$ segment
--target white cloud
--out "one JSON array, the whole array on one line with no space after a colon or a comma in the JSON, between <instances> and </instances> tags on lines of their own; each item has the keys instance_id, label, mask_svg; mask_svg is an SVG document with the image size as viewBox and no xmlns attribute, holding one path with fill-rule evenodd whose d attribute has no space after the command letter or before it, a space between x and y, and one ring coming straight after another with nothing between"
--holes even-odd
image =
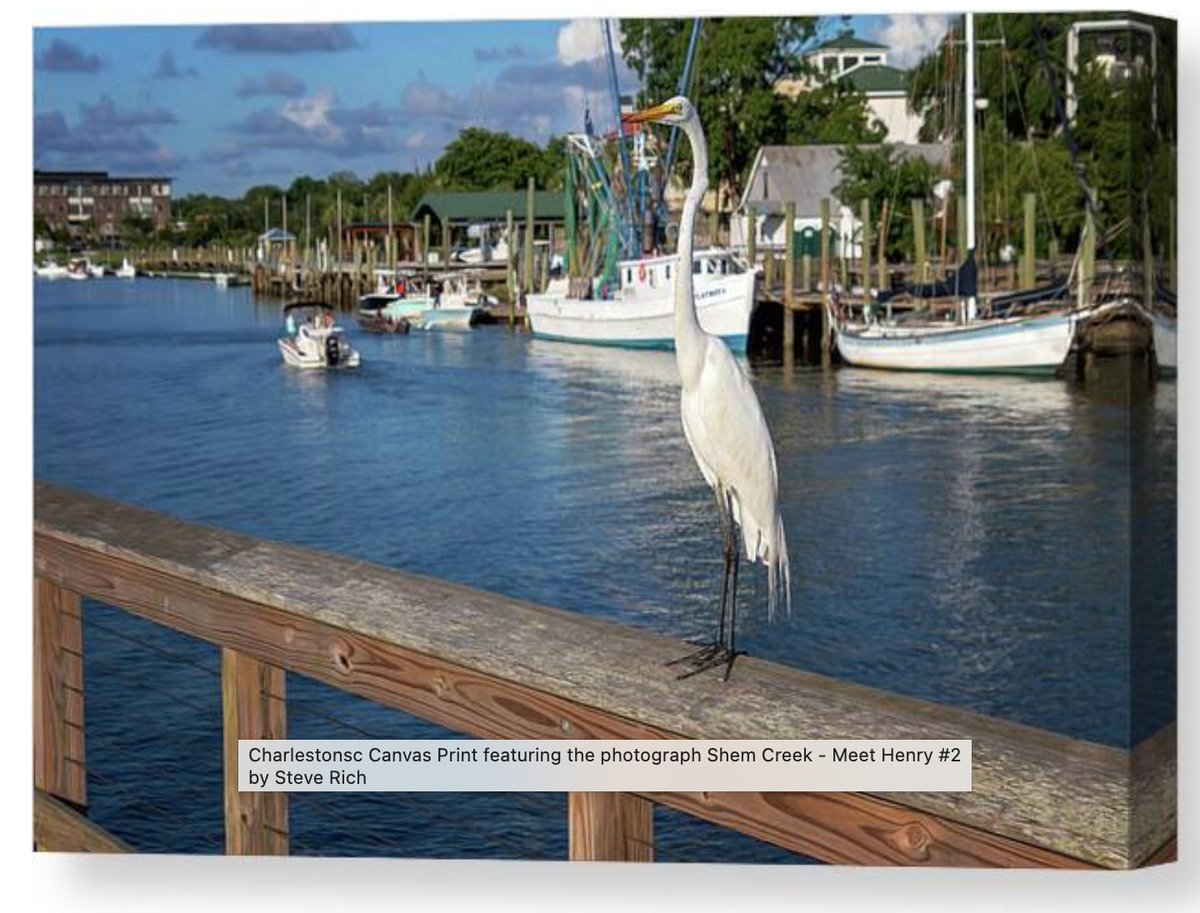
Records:
<instances>
[{"instance_id":1,"label":"white cloud","mask_svg":"<svg viewBox=\"0 0 1200 913\"><path fill-rule=\"evenodd\" d=\"M606 50L602 20L598 19L573 19L559 31L557 38L557 54L559 62L566 65L592 60L606 55ZM621 51L619 28L614 24L610 26L615 51L619 55Z\"/></svg>"},{"instance_id":2,"label":"white cloud","mask_svg":"<svg viewBox=\"0 0 1200 913\"><path fill-rule=\"evenodd\" d=\"M903 14L890 16L888 24L879 33L879 42L889 46L888 63L904 69L913 66L937 46L949 28L950 16L934 14L920 15Z\"/></svg>"},{"instance_id":3,"label":"white cloud","mask_svg":"<svg viewBox=\"0 0 1200 913\"><path fill-rule=\"evenodd\" d=\"M341 132L329 119L329 112L338 103L333 91L327 89L310 98L302 98L287 102L283 107L281 113L284 118L305 130L320 136L330 138L338 136Z\"/></svg>"}]
</instances>

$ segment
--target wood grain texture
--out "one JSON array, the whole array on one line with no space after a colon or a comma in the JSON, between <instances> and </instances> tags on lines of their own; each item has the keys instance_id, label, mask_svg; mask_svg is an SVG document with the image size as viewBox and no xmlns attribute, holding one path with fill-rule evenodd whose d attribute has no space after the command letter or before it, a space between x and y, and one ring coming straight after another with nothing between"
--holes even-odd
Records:
<instances>
[{"instance_id":1,"label":"wood grain texture","mask_svg":"<svg viewBox=\"0 0 1200 913\"><path fill-rule=\"evenodd\" d=\"M79 596L48 580L34 578L34 668L33 672L34 726L34 787L82 806L87 804L84 733L82 616Z\"/></svg>"},{"instance_id":2,"label":"wood grain texture","mask_svg":"<svg viewBox=\"0 0 1200 913\"><path fill-rule=\"evenodd\" d=\"M644 793L645 797L657 803L739 831L753 837L829 863L844 864L1026 868L1095 868L1084 861L966 826L876 798L849 793L712 793Z\"/></svg>"},{"instance_id":3,"label":"wood grain texture","mask_svg":"<svg viewBox=\"0 0 1200 913\"><path fill-rule=\"evenodd\" d=\"M283 670L229 648L222 648L222 682L225 834L226 852L232 855L286 855L288 851L288 794L284 792L240 792L238 788L238 739L286 739L285 674Z\"/></svg>"},{"instance_id":4,"label":"wood grain texture","mask_svg":"<svg viewBox=\"0 0 1200 913\"><path fill-rule=\"evenodd\" d=\"M35 516L35 573L191 634L474 735L541 737L848 738L968 738L974 741L974 791L967 793L858 796L879 809L902 806L979 833L992 835L1103 866L1126 867L1145 859L1175 832L1174 766L1149 760L1143 765L1144 827L1132 827L1133 812L1132 753L832 679L751 658L741 660L730 683L700 676L681 686L664 664L686 649L678 640L349 559L188 524L151 511L38 485ZM1155 737L1156 759L1174 755L1174 726ZM739 813L755 813L751 801Z\"/></svg>"},{"instance_id":5,"label":"wood grain texture","mask_svg":"<svg viewBox=\"0 0 1200 913\"><path fill-rule=\"evenodd\" d=\"M55 797L41 790L34 789L33 839L35 851L41 852L127 853L133 851L127 844L94 823L76 810Z\"/></svg>"},{"instance_id":6,"label":"wood grain texture","mask_svg":"<svg viewBox=\"0 0 1200 913\"><path fill-rule=\"evenodd\" d=\"M614 792L600 792L580 793L573 792L568 795L569 856L572 861L612 861L653 862L653 802L633 794Z\"/></svg>"}]
</instances>

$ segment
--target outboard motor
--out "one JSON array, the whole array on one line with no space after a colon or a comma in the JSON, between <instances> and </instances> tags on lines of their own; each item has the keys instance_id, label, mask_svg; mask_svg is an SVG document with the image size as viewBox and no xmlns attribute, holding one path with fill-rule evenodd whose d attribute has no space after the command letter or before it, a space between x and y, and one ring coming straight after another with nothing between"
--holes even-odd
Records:
<instances>
[{"instance_id":1,"label":"outboard motor","mask_svg":"<svg viewBox=\"0 0 1200 913\"><path fill-rule=\"evenodd\" d=\"M340 341L337 335L329 335L325 341L325 352L327 364L332 365L337 365L341 358L341 348Z\"/></svg>"}]
</instances>

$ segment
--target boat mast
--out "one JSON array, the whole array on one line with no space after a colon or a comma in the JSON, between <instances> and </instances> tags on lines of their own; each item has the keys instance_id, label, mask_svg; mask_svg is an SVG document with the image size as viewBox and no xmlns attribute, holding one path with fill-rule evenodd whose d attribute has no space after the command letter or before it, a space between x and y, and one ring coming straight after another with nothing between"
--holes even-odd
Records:
<instances>
[{"instance_id":1,"label":"boat mast","mask_svg":"<svg viewBox=\"0 0 1200 913\"><path fill-rule=\"evenodd\" d=\"M974 62L975 54L973 13L968 11L965 15L965 34L966 52L964 105L966 118L965 131L965 183L967 214L967 252L962 265L975 273L974 261L976 244L975 203L975 77ZM975 319L977 308L975 282L971 282L966 302L966 321Z\"/></svg>"}]
</instances>

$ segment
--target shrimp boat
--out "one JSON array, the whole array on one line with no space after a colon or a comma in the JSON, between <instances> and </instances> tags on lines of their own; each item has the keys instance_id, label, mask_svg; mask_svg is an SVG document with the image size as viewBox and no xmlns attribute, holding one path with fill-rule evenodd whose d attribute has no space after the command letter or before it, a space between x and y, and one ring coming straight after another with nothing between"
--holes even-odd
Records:
<instances>
[{"instance_id":1,"label":"shrimp boat","mask_svg":"<svg viewBox=\"0 0 1200 913\"><path fill-rule=\"evenodd\" d=\"M307 369L337 369L358 368L361 356L350 344L343 329L335 324L333 307L327 303L299 301L284 305L285 335L278 339L278 345L286 363L295 367Z\"/></svg>"},{"instance_id":2,"label":"shrimp boat","mask_svg":"<svg viewBox=\"0 0 1200 913\"><path fill-rule=\"evenodd\" d=\"M527 296L527 312L533 335L555 340L626 347L672 349L674 345L673 292L679 266L676 255L618 262L616 287L609 288L603 282L555 280L544 294ZM755 273L744 268L727 250L714 248L695 252L692 267L696 306L701 327L709 334L721 337L733 352L745 352L754 303Z\"/></svg>"}]
</instances>

